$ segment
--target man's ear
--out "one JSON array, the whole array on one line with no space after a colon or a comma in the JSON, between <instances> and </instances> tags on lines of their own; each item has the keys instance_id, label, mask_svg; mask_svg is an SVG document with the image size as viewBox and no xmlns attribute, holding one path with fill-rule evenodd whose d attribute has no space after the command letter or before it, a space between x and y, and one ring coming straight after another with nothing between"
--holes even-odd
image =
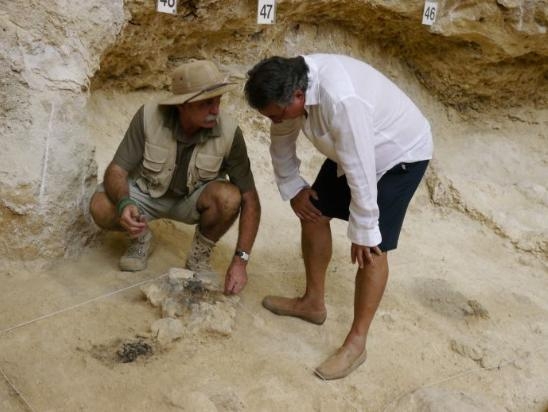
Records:
<instances>
[{"instance_id":1,"label":"man's ear","mask_svg":"<svg viewBox=\"0 0 548 412\"><path fill-rule=\"evenodd\" d=\"M304 109L305 105L305 98L306 96L304 91L300 89L299 89L294 92L294 101L296 101L298 106L299 107L303 109Z\"/></svg>"}]
</instances>

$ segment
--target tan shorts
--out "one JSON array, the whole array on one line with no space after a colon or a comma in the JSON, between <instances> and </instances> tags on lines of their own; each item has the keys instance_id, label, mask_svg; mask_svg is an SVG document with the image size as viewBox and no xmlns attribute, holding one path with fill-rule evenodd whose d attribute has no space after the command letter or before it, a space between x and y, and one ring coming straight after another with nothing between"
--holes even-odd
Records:
<instances>
[{"instance_id":1,"label":"tan shorts","mask_svg":"<svg viewBox=\"0 0 548 412\"><path fill-rule=\"evenodd\" d=\"M198 199L200 195L210 182L199 187L190 194L184 197L166 196L155 198L141 191L134 181L130 181L129 186L130 198L135 201L142 214L144 215L147 221L163 218L170 219L188 224L198 224L200 215L196 207ZM96 192L104 192L104 186L102 183L97 186ZM221 181L226 179L217 179Z\"/></svg>"}]
</instances>

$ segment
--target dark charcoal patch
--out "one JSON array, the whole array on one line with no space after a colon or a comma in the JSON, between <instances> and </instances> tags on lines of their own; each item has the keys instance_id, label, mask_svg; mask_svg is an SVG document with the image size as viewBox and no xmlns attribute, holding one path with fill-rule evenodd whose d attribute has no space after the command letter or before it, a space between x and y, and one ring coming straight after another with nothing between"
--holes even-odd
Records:
<instances>
[{"instance_id":1,"label":"dark charcoal patch","mask_svg":"<svg viewBox=\"0 0 548 412\"><path fill-rule=\"evenodd\" d=\"M195 294L203 294L207 292L207 290L200 279L188 279L185 283L184 287L194 295Z\"/></svg>"},{"instance_id":2,"label":"dark charcoal patch","mask_svg":"<svg viewBox=\"0 0 548 412\"><path fill-rule=\"evenodd\" d=\"M147 357L153 354L153 349L151 345L140 339L136 341L123 343L117 351L118 358L119 362L123 363L127 363L135 361L139 356L145 356Z\"/></svg>"}]
</instances>

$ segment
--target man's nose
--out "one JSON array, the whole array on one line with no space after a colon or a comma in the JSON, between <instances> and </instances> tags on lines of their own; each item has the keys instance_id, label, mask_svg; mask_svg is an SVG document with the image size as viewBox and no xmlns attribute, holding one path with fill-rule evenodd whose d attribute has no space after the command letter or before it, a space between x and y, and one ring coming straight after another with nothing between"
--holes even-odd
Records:
<instances>
[{"instance_id":1,"label":"man's nose","mask_svg":"<svg viewBox=\"0 0 548 412\"><path fill-rule=\"evenodd\" d=\"M219 114L220 104L220 102L213 102L210 107L210 114L217 115Z\"/></svg>"}]
</instances>

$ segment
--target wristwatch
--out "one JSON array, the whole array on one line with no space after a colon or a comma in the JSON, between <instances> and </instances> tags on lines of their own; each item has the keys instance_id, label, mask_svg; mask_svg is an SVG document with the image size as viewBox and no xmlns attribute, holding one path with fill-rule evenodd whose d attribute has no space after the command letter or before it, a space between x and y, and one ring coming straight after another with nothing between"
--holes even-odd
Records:
<instances>
[{"instance_id":1,"label":"wristwatch","mask_svg":"<svg viewBox=\"0 0 548 412\"><path fill-rule=\"evenodd\" d=\"M236 249L235 256L237 256L241 259L246 262L248 262L250 257L249 253L246 252L241 250L237 250Z\"/></svg>"}]
</instances>

